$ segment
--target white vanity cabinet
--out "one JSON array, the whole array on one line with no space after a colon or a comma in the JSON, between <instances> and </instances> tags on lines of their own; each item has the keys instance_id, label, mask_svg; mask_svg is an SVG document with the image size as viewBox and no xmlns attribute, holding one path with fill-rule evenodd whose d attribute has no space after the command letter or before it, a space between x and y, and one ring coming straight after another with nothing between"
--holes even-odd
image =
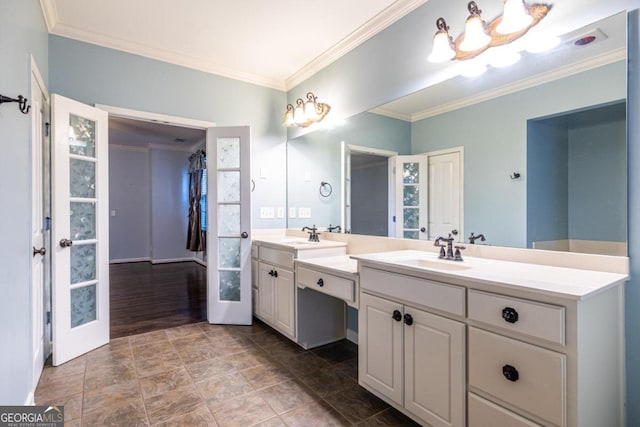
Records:
<instances>
[{"instance_id":1,"label":"white vanity cabinet","mask_svg":"<svg viewBox=\"0 0 640 427\"><path fill-rule=\"evenodd\" d=\"M311 300L306 296L299 293L296 285L295 260L329 256L343 255L346 251L346 245L342 243L307 243L303 240L292 239L285 242L271 241L254 241L252 247L252 284L253 312L254 316L263 321L287 337L296 342L305 348L309 348L308 336L305 319L311 314L315 315L314 322L326 324L328 319L319 319L323 309L327 308L327 302ZM342 319L341 328L344 332L344 309L341 305L341 312ZM327 328L319 328L321 332ZM304 329L299 329L301 323ZM327 340L320 343L331 342Z\"/></svg>"},{"instance_id":2,"label":"white vanity cabinet","mask_svg":"<svg viewBox=\"0 0 640 427\"><path fill-rule=\"evenodd\" d=\"M363 267L361 271L361 288L359 316L359 383L385 400L390 400L418 421L434 426L465 426L466 381L465 350L465 323L424 310L428 307L445 312L464 313L464 288L454 287L444 284ZM382 292L384 284L392 292L399 289L401 294L414 295L412 299L404 298L397 299ZM435 303L428 297L440 293L441 304Z\"/></svg>"},{"instance_id":3,"label":"white vanity cabinet","mask_svg":"<svg viewBox=\"0 0 640 427\"><path fill-rule=\"evenodd\" d=\"M504 261L472 258L460 264L438 264L437 255L412 251L399 251L395 253L358 255L361 288L359 320L359 380L360 384L421 423L432 426L507 427L595 427L624 426L624 282L627 275ZM406 314L411 314L410 326L404 322Z\"/></svg>"}]
</instances>

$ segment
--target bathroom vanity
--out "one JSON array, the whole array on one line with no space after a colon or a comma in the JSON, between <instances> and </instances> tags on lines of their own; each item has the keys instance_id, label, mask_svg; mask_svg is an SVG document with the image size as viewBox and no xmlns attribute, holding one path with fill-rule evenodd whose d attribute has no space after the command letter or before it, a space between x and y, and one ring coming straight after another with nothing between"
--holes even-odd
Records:
<instances>
[{"instance_id":1,"label":"bathroom vanity","mask_svg":"<svg viewBox=\"0 0 640 427\"><path fill-rule=\"evenodd\" d=\"M436 253L410 250L354 256L359 262L360 284L359 335L359 384L422 424L437 426L605 426L623 425L624 376L623 285L627 275L469 257L462 262L439 260Z\"/></svg>"}]
</instances>

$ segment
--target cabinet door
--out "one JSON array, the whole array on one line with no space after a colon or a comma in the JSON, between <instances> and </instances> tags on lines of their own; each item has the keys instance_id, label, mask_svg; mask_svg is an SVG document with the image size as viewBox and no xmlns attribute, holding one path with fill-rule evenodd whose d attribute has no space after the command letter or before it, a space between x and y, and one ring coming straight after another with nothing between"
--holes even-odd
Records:
<instances>
[{"instance_id":1,"label":"cabinet door","mask_svg":"<svg viewBox=\"0 0 640 427\"><path fill-rule=\"evenodd\" d=\"M258 266L258 299L257 303L256 314L265 321L273 323L275 317L275 295L274 278L270 273L276 269L269 264L259 263Z\"/></svg>"},{"instance_id":2,"label":"cabinet door","mask_svg":"<svg viewBox=\"0 0 640 427\"><path fill-rule=\"evenodd\" d=\"M275 327L284 334L295 339L295 285L293 272L282 269L273 269L278 273L274 280L275 286Z\"/></svg>"},{"instance_id":3,"label":"cabinet door","mask_svg":"<svg viewBox=\"0 0 640 427\"><path fill-rule=\"evenodd\" d=\"M465 324L406 306L405 307L404 324L405 392L405 408L435 427L444 426L464 426L465 419Z\"/></svg>"},{"instance_id":4,"label":"cabinet door","mask_svg":"<svg viewBox=\"0 0 640 427\"><path fill-rule=\"evenodd\" d=\"M403 306L394 302L362 293L360 302L359 317L359 382L378 392L400 405L403 405L403 336L403 325L401 321ZM394 319L394 311L397 320Z\"/></svg>"}]
</instances>

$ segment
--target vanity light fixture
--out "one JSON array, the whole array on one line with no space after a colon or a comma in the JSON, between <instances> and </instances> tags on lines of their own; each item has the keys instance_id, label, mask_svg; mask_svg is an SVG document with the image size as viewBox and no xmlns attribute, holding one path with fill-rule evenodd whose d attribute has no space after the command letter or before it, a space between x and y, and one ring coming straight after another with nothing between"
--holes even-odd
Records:
<instances>
[{"instance_id":1,"label":"vanity light fixture","mask_svg":"<svg viewBox=\"0 0 640 427\"><path fill-rule=\"evenodd\" d=\"M504 13L486 24L482 17L476 1L469 1L468 6L469 15L465 24L465 31L452 43L448 31L448 26L441 16L436 22L438 30L434 36L433 49L427 60L434 63L443 62L451 59L464 60L474 58L490 48L507 44L519 39L542 20L551 9L551 5L545 4L536 4L528 5L522 0L504 0ZM453 56L449 50L453 50Z\"/></svg>"},{"instance_id":2,"label":"vanity light fixture","mask_svg":"<svg viewBox=\"0 0 640 427\"><path fill-rule=\"evenodd\" d=\"M297 98L295 107L291 104L287 105L284 119L283 126L288 127L307 127L316 122L322 121L327 115L331 108L328 104L317 102L317 97L310 91L306 96L307 100L305 101L301 98Z\"/></svg>"}]
</instances>

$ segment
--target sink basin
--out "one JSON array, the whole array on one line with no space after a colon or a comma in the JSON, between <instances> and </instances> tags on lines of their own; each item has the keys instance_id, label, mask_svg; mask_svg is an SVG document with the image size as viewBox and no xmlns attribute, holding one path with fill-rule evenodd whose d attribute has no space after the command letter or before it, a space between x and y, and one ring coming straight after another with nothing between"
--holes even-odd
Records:
<instances>
[{"instance_id":1,"label":"sink basin","mask_svg":"<svg viewBox=\"0 0 640 427\"><path fill-rule=\"evenodd\" d=\"M430 269L434 269L450 271L459 271L471 269L472 267L463 264L459 262L449 261L440 261L421 259L407 259L397 261L402 264Z\"/></svg>"}]
</instances>

